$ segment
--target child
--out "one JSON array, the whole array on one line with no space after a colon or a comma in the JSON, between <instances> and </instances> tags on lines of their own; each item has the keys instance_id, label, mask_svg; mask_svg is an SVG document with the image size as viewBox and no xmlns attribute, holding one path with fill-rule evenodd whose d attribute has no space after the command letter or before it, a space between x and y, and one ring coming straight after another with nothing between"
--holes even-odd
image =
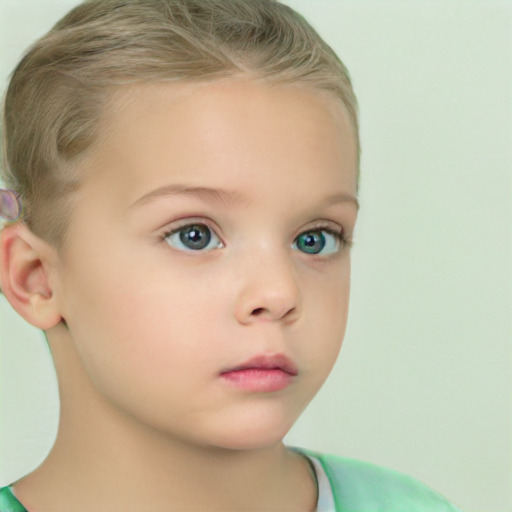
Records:
<instances>
[{"instance_id":1,"label":"child","mask_svg":"<svg viewBox=\"0 0 512 512\"><path fill-rule=\"evenodd\" d=\"M273 0L91 0L74 9L28 52L14 73L6 97L4 133L6 190L1 193L0 208L8 222L1 234L1 285L6 297L20 315L45 332L55 362L61 402L59 430L51 453L35 471L0 491L0 512L267 511L428 512L457 510L443 498L410 477L366 463L284 446L282 439L327 378L341 348L347 317L350 278L350 246L358 209L359 141L356 102L346 68L301 16Z\"/></svg>"}]
</instances>

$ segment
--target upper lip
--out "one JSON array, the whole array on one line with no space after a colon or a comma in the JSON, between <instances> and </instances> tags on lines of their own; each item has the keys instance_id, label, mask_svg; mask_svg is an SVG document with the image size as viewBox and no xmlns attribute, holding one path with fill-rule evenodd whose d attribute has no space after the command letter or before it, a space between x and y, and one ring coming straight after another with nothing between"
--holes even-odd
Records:
<instances>
[{"instance_id":1,"label":"upper lip","mask_svg":"<svg viewBox=\"0 0 512 512\"><path fill-rule=\"evenodd\" d=\"M232 368L223 371L220 373L225 373L247 369L279 369L291 375L297 375L298 371L296 365L288 357L283 354L278 354L274 355L258 355Z\"/></svg>"}]
</instances>

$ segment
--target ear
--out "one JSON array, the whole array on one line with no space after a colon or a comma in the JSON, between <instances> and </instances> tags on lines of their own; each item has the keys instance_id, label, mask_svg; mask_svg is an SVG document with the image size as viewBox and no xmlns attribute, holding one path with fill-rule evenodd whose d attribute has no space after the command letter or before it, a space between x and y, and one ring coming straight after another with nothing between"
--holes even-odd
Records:
<instances>
[{"instance_id":1,"label":"ear","mask_svg":"<svg viewBox=\"0 0 512 512\"><path fill-rule=\"evenodd\" d=\"M26 320L31 324L44 330L52 328L62 320L51 280L51 271L55 266L57 259L56 250L44 241L33 234L23 222L20 221L14 224L7 225L0 233L0 285L2 291L14 309Z\"/></svg>"}]
</instances>

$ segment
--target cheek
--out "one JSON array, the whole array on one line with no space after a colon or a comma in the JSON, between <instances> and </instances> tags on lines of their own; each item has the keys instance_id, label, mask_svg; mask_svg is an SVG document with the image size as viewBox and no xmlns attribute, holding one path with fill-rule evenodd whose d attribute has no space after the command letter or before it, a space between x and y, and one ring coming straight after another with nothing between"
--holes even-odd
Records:
<instances>
[{"instance_id":1,"label":"cheek","mask_svg":"<svg viewBox=\"0 0 512 512\"><path fill-rule=\"evenodd\" d=\"M149 269L142 262L136 263L133 259L123 258L124 251L117 251L111 246L101 252L112 255L110 259L99 258L89 250L86 273L69 269L63 301L63 315L68 322L76 347L89 374L98 386L112 387L119 383L127 385L152 372L157 380L159 374L168 374L173 365L177 365L185 348L183 337L195 325L188 316L195 314L192 293L186 293L187 288L169 279L163 281L158 268ZM79 259L72 268L80 268Z\"/></svg>"},{"instance_id":2,"label":"cheek","mask_svg":"<svg viewBox=\"0 0 512 512\"><path fill-rule=\"evenodd\" d=\"M342 261L341 264L335 271L327 273L320 279L316 280L308 285L304 296L317 317L325 329L331 331L338 331L345 328L347 319L350 291L350 262L348 254Z\"/></svg>"},{"instance_id":3,"label":"cheek","mask_svg":"<svg viewBox=\"0 0 512 512\"><path fill-rule=\"evenodd\" d=\"M350 266L347 264L338 272L330 276L314 288L315 292L310 294L307 298L307 306L310 310L311 318L310 322L313 327L312 335L318 340L312 349L311 357L317 360L318 365L326 367L330 369L334 363L341 347L345 333L347 323L350 288Z\"/></svg>"}]
</instances>

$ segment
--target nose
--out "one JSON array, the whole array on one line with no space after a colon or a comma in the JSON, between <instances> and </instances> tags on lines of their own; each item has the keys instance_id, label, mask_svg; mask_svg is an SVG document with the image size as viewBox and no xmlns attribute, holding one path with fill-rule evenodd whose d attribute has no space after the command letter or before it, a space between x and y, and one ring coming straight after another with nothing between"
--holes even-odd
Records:
<instances>
[{"instance_id":1,"label":"nose","mask_svg":"<svg viewBox=\"0 0 512 512\"><path fill-rule=\"evenodd\" d=\"M299 318L301 310L301 296L296 271L290 258L282 254L278 257L268 255L247 261L240 270L240 285L235 308L235 315L239 323L246 325L257 322L266 321L281 321L287 324L292 323Z\"/></svg>"}]
</instances>

